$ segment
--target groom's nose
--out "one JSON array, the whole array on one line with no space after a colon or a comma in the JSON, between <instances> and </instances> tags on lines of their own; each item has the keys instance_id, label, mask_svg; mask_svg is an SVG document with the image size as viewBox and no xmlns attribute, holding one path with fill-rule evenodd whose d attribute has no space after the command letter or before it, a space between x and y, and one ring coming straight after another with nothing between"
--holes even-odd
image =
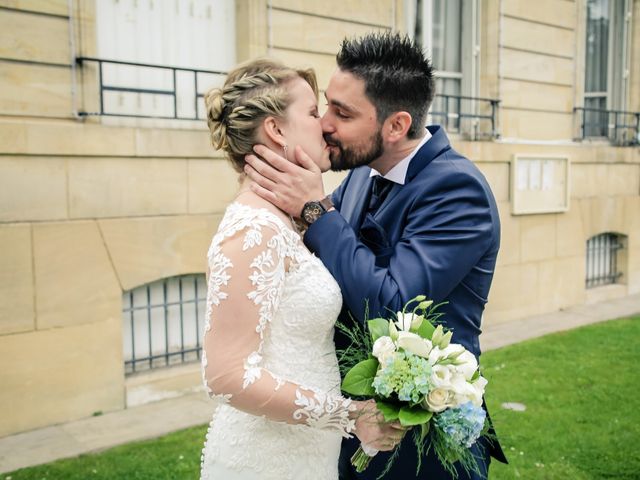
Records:
<instances>
[{"instance_id":1,"label":"groom's nose","mask_svg":"<svg viewBox=\"0 0 640 480\"><path fill-rule=\"evenodd\" d=\"M322 115L321 122L322 130L325 135L327 134L331 134L335 132L335 128L332 120L332 116L330 110L327 110L323 116Z\"/></svg>"}]
</instances>

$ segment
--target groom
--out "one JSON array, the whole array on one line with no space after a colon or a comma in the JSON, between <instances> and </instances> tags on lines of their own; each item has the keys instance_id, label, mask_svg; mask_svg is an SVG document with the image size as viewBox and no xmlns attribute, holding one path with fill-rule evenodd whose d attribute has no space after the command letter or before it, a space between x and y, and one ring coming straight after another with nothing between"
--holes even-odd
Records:
<instances>
[{"instance_id":1,"label":"groom","mask_svg":"<svg viewBox=\"0 0 640 480\"><path fill-rule=\"evenodd\" d=\"M479 339L482 312L487 301L499 247L500 227L496 204L487 181L471 162L453 150L441 126L423 127L434 93L433 69L419 48L408 38L395 34L370 34L360 38L344 41L337 57L338 66L325 92L328 108L322 119L324 137L331 151L332 170L351 170L334 194L325 198L319 169L299 147L295 152L299 165L289 162L262 146L255 146L258 156L248 156L246 171L255 182L253 190L280 208L309 224L303 241L322 261L340 285L345 302L341 320L362 322L366 298L371 317L397 311L411 298L423 293L436 302L448 302L441 310L446 328L453 330L453 340L480 357ZM359 445L357 439L343 442L340 464L340 479L376 479L385 466L390 453L379 453L362 474L357 474L348 461ZM490 457L507 462L497 440L490 442L484 438L471 447L480 467L480 472L457 472L460 479L481 479L487 476ZM411 435L406 435L393 467L385 478L416 478L416 453ZM451 479L431 451L423 464L420 478ZM336 343L339 348L345 346L345 339L337 335Z\"/></svg>"}]
</instances>

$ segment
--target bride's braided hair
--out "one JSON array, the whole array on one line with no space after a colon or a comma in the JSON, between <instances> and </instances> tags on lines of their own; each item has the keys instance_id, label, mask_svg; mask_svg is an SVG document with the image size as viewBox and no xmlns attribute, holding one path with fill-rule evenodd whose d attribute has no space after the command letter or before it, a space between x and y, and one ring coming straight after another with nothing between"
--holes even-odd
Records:
<instances>
[{"instance_id":1,"label":"bride's braided hair","mask_svg":"<svg viewBox=\"0 0 640 480\"><path fill-rule=\"evenodd\" d=\"M211 141L214 148L223 150L227 153L234 167L238 172L242 172L245 163L244 156L252 152L252 148L258 141L257 134L258 128L266 116L283 117L291 99L284 84L297 77L303 78L312 88L317 96L317 83L313 70L293 70L274 60L261 59L239 66L229 74L223 87L209 90L204 97L207 113L207 122L209 127Z\"/></svg>"}]
</instances>

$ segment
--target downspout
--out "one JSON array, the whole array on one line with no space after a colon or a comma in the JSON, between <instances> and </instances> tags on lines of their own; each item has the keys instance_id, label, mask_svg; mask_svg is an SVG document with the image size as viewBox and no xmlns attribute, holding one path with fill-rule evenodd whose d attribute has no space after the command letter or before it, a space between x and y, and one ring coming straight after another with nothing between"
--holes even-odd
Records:
<instances>
[{"instance_id":1,"label":"downspout","mask_svg":"<svg viewBox=\"0 0 640 480\"><path fill-rule=\"evenodd\" d=\"M70 53L71 75L71 104L73 117L77 120L81 120L82 117L78 114L77 97L77 81L76 76L77 72L76 55L74 20L73 9L73 0L67 0L68 7L69 29L69 47Z\"/></svg>"}]
</instances>

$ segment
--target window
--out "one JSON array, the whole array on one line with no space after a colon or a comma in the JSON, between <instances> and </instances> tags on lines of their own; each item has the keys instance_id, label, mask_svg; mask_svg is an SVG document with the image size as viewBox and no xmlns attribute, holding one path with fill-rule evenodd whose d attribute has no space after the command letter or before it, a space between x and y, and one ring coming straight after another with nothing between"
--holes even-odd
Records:
<instances>
[{"instance_id":1,"label":"window","mask_svg":"<svg viewBox=\"0 0 640 480\"><path fill-rule=\"evenodd\" d=\"M631 2L627 0L588 0L586 6L586 26L585 67L583 137L608 137L614 140L620 140L619 136L628 137L636 135L634 129L624 127L635 120L628 115L613 111L623 112L626 107L630 62L629 35L629 23Z\"/></svg>"},{"instance_id":2,"label":"window","mask_svg":"<svg viewBox=\"0 0 640 480\"><path fill-rule=\"evenodd\" d=\"M190 69L226 72L235 64L235 1L229 0L96 0L97 57L101 59L153 65L182 67L187 69L178 71L148 67L108 64L102 64L102 86L114 87L103 91L103 112L111 115L183 118L203 118L204 105L197 95L222 82L224 76L192 72Z\"/></svg>"},{"instance_id":3,"label":"window","mask_svg":"<svg viewBox=\"0 0 640 480\"><path fill-rule=\"evenodd\" d=\"M620 268L619 256L624 247L624 236L613 233L604 233L591 237L587 242L586 271L586 287L590 288L617 283L622 275Z\"/></svg>"},{"instance_id":4,"label":"window","mask_svg":"<svg viewBox=\"0 0 640 480\"><path fill-rule=\"evenodd\" d=\"M430 55L436 72L436 97L432 106L430 121L442 124L451 132L468 132L478 120L471 117L477 108L474 101L460 97L475 97L477 93L479 51L478 0L416 0L414 26L413 31L415 40L422 45Z\"/></svg>"},{"instance_id":5,"label":"window","mask_svg":"<svg viewBox=\"0 0 640 480\"><path fill-rule=\"evenodd\" d=\"M204 274L172 277L138 287L124 293L123 298L123 349L126 374L195 361L199 360L203 331L206 296L206 282Z\"/></svg>"}]
</instances>

